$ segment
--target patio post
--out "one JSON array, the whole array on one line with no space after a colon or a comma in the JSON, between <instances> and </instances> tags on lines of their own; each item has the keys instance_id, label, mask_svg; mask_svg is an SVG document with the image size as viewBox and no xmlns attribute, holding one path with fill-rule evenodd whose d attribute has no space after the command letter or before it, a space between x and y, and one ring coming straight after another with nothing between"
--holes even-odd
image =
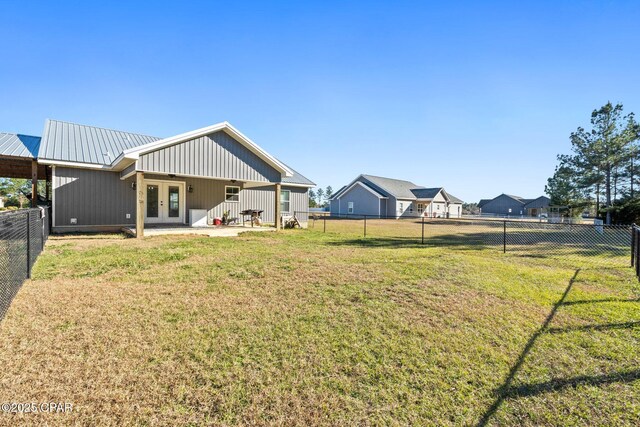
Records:
<instances>
[{"instance_id":1,"label":"patio post","mask_svg":"<svg viewBox=\"0 0 640 427\"><path fill-rule=\"evenodd\" d=\"M275 210L274 208L275 216L275 227L278 231L281 227L281 184L276 182L275 187Z\"/></svg>"},{"instance_id":2,"label":"patio post","mask_svg":"<svg viewBox=\"0 0 640 427\"><path fill-rule=\"evenodd\" d=\"M37 194L38 172L38 164L36 160L32 160L31 182L32 182L31 205L32 209L33 208L37 207L37 201L38 203Z\"/></svg>"},{"instance_id":3,"label":"patio post","mask_svg":"<svg viewBox=\"0 0 640 427\"><path fill-rule=\"evenodd\" d=\"M136 172L136 238L144 238L144 206L145 202L144 198L145 194L144 187L144 172Z\"/></svg>"}]
</instances>

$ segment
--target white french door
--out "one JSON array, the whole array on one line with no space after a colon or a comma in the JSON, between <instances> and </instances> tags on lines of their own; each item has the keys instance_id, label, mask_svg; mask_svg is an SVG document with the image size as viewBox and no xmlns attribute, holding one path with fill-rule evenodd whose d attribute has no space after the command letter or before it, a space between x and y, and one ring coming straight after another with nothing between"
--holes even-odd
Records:
<instances>
[{"instance_id":1,"label":"white french door","mask_svg":"<svg viewBox=\"0 0 640 427\"><path fill-rule=\"evenodd\" d=\"M145 223L184 223L185 190L185 182L144 180L145 190Z\"/></svg>"}]
</instances>

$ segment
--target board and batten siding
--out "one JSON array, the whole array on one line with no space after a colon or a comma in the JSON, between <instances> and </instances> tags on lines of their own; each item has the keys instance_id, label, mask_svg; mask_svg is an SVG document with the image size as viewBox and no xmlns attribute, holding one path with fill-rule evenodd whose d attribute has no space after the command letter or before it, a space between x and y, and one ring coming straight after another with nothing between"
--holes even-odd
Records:
<instances>
[{"instance_id":1,"label":"board and batten siding","mask_svg":"<svg viewBox=\"0 0 640 427\"><path fill-rule=\"evenodd\" d=\"M263 160L246 147L223 131L219 131L205 136L180 143L141 155L138 161L138 170L166 174L197 176L243 181L273 183L281 181L281 173Z\"/></svg>"},{"instance_id":2,"label":"board and batten siding","mask_svg":"<svg viewBox=\"0 0 640 427\"><path fill-rule=\"evenodd\" d=\"M56 166L52 184L54 195L53 216L55 220L54 227L111 226L131 225L135 223L136 205L135 207L136 192L130 187L134 179L120 180L120 173L87 169L73 168ZM71 218L77 219L77 224L71 224ZM128 213L131 218L125 218Z\"/></svg>"},{"instance_id":3,"label":"board and batten siding","mask_svg":"<svg viewBox=\"0 0 640 427\"><path fill-rule=\"evenodd\" d=\"M227 181L198 178L169 177L160 175L145 174L145 180L158 180L184 182L187 188L192 186L192 192L186 192L186 206L185 219L188 223L188 209L207 209L209 222L216 217L222 217L225 211L229 211L231 217L236 217L241 222L240 212L247 209L263 210L262 219L264 223L275 223L275 185L245 188L242 183ZM288 187L282 184L282 190L290 191L290 196L291 215L294 211L301 212L308 212L309 200L307 187ZM235 186L240 187L239 202L229 202L225 200L225 186Z\"/></svg>"},{"instance_id":4,"label":"board and batten siding","mask_svg":"<svg viewBox=\"0 0 640 427\"><path fill-rule=\"evenodd\" d=\"M109 227L117 228L126 225L134 225L136 214L136 191L132 189L132 184L135 180L135 176L121 181L120 173L87 169L63 167L57 166L53 180L54 204L53 208L55 221L54 227L61 231L72 228ZM264 210L262 218L265 223L275 223L275 185L246 188L241 184L228 181L194 178L168 177L164 175L145 174L145 180L153 180L185 182L185 189L192 186L192 192L185 192L184 219L188 222L189 209L207 209L210 222L215 217L221 217L226 210L230 211L231 216L240 218L239 212L246 209ZM291 211L308 212L308 188L298 187L288 187L284 184L281 189L291 191L290 199ZM225 202L225 188L229 185L240 186L239 202ZM71 218L76 218L78 224L71 224Z\"/></svg>"}]
</instances>

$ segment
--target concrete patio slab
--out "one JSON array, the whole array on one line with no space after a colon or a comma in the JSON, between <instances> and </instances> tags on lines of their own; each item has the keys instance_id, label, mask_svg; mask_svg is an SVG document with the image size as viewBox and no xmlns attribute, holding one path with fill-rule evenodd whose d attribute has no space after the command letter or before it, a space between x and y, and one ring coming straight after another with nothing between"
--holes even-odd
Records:
<instances>
[{"instance_id":1,"label":"concrete patio slab","mask_svg":"<svg viewBox=\"0 0 640 427\"><path fill-rule=\"evenodd\" d=\"M213 237L235 237L244 232L262 232L275 231L275 227L255 227L233 226L211 227L199 227L177 226L152 226L146 225L144 228L144 236L175 235L197 235ZM136 227L123 227L122 231L135 237L136 231Z\"/></svg>"}]
</instances>

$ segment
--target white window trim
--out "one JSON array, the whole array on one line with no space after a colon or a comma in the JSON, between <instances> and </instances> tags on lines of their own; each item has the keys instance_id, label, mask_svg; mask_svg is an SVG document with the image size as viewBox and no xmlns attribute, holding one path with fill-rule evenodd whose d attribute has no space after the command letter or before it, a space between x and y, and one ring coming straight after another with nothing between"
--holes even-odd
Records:
<instances>
[{"instance_id":1,"label":"white window trim","mask_svg":"<svg viewBox=\"0 0 640 427\"><path fill-rule=\"evenodd\" d=\"M281 213L285 213L290 214L291 212L291 191L289 190L281 190L280 201L281 209ZM289 194L289 199L288 201L284 201L282 200L282 196L285 192ZM289 208L288 210L284 210L282 207L283 202L284 203L288 203L289 204Z\"/></svg>"},{"instance_id":2,"label":"white window trim","mask_svg":"<svg viewBox=\"0 0 640 427\"><path fill-rule=\"evenodd\" d=\"M225 202L228 203L239 203L240 199L239 197L241 189L241 187L240 186L230 185L226 185L225 188ZM227 196L229 194L227 190L229 188L236 188L238 189L238 193L233 195L238 197L238 200L228 200Z\"/></svg>"},{"instance_id":3,"label":"white window trim","mask_svg":"<svg viewBox=\"0 0 640 427\"><path fill-rule=\"evenodd\" d=\"M354 202L348 202L348 209L347 207L348 212L346 213L350 214L353 214L354 212L354 206L355 206Z\"/></svg>"}]
</instances>

